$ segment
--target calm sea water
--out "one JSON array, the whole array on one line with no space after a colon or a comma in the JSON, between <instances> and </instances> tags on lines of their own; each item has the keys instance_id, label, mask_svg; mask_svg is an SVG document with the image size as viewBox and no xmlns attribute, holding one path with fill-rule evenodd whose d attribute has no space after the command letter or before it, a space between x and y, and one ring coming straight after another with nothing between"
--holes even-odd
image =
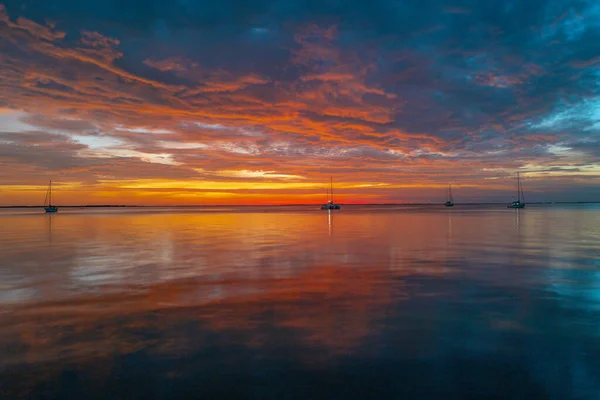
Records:
<instances>
[{"instance_id":1,"label":"calm sea water","mask_svg":"<svg viewBox=\"0 0 600 400\"><path fill-rule=\"evenodd\" d=\"M1 210L0 218L0 399L390 399L600 399L600 206L581 206L531 206L522 211L495 207L348 207L331 213L308 207L171 209L61 209L57 215L46 215L37 210Z\"/></svg>"}]
</instances>

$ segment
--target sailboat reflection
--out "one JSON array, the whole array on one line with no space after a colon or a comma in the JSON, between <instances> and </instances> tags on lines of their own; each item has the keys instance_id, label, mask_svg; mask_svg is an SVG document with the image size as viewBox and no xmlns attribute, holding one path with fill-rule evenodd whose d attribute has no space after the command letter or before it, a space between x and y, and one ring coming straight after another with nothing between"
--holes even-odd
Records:
<instances>
[{"instance_id":1,"label":"sailboat reflection","mask_svg":"<svg viewBox=\"0 0 600 400\"><path fill-rule=\"evenodd\" d=\"M328 233L330 237L332 235L333 225L333 218L331 210L328 210Z\"/></svg>"},{"instance_id":2,"label":"sailboat reflection","mask_svg":"<svg viewBox=\"0 0 600 400\"><path fill-rule=\"evenodd\" d=\"M52 241L52 220L53 216L52 213L48 213L46 214L47 218L47 230L48 242L51 243Z\"/></svg>"},{"instance_id":3,"label":"sailboat reflection","mask_svg":"<svg viewBox=\"0 0 600 400\"><path fill-rule=\"evenodd\" d=\"M450 242L452 238L452 213L450 212L448 212L448 242Z\"/></svg>"}]
</instances>

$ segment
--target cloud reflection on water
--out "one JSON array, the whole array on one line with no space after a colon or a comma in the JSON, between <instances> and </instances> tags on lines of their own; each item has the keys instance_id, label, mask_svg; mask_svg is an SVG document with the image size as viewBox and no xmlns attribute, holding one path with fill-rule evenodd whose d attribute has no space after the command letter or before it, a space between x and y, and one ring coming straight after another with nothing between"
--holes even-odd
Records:
<instances>
[{"instance_id":1,"label":"cloud reflection on water","mask_svg":"<svg viewBox=\"0 0 600 400\"><path fill-rule=\"evenodd\" d=\"M533 208L519 214L518 230L514 210L462 209L451 210L417 209L368 212L359 208L331 214L313 210L223 213L67 213L52 217L51 232L48 219L38 215L4 215L13 233L0 231L10 244L2 248L3 306L0 316L1 381L17 399L48 393L57 398L64 388L96 388L99 397L110 386L118 393L145 394L139 379L150 380L151 396L174 399L189 387L206 396L253 389L255 384L280 394L303 385L324 390L337 382L353 390L346 398L358 398L365 385L377 385L383 396L417 392L425 395L462 393L463 389L483 394L495 389L500 375L505 377L505 391L521 386L522 394L542 398L571 398L576 389L587 395L600 389L593 377L600 373L597 343L600 333L594 321L600 302L600 281L594 263L599 253L593 244L599 220L596 210ZM227 375L241 383L234 389L223 381ZM412 386L395 387L393 376ZM457 371L471 375L474 379L458 378ZM18 379L27 370L31 380Z\"/></svg>"}]
</instances>

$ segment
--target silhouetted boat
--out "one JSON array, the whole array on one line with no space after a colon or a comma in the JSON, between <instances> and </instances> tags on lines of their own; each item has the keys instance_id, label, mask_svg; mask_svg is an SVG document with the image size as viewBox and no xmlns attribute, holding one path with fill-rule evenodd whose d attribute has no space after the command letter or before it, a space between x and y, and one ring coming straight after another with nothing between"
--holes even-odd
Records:
<instances>
[{"instance_id":1,"label":"silhouetted boat","mask_svg":"<svg viewBox=\"0 0 600 400\"><path fill-rule=\"evenodd\" d=\"M342 209L340 205L334 203L333 198L333 190L332 177L330 177L330 197L327 202L327 203L322 205L320 209L325 210Z\"/></svg>"},{"instance_id":2,"label":"silhouetted boat","mask_svg":"<svg viewBox=\"0 0 600 400\"><path fill-rule=\"evenodd\" d=\"M58 209L57 207L52 205L52 181L50 180L44 203L44 209L46 213L55 213L59 210Z\"/></svg>"},{"instance_id":3,"label":"silhouetted boat","mask_svg":"<svg viewBox=\"0 0 600 400\"><path fill-rule=\"evenodd\" d=\"M507 205L507 208L524 208L525 206L523 193L522 188L520 181L520 176L518 172L517 173L517 200L512 202L511 204Z\"/></svg>"},{"instance_id":4,"label":"silhouetted boat","mask_svg":"<svg viewBox=\"0 0 600 400\"><path fill-rule=\"evenodd\" d=\"M446 207L452 207L454 206L454 202L451 189L451 185L449 183L448 188L448 199L446 203L445 204Z\"/></svg>"}]
</instances>

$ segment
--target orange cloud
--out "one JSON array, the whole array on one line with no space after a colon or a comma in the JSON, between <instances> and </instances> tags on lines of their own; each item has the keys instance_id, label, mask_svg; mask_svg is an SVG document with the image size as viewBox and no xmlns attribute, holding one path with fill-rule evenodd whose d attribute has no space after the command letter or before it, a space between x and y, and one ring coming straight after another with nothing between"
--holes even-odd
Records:
<instances>
[{"instance_id":1,"label":"orange cloud","mask_svg":"<svg viewBox=\"0 0 600 400\"><path fill-rule=\"evenodd\" d=\"M182 56L159 56L145 53L136 59L125 52L124 39L86 30L70 38L57 27L22 18L11 20L2 6L0 10L0 33L5 40L0 69L0 104L8 106L0 112L6 122L0 133L0 187L3 204L36 204L42 200L39 187L49 179L58 180L57 195L65 203L97 203L106 201L133 204L157 204L194 203L201 199L217 203L254 203L321 202L328 175L334 175L340 199L347 202L426 201L445 197L439 189L450 180L465 187L488 184L488 177L505 177L531 155L493 156L504 152L489 141L486 149L477 149L477 141L482 141L487 127L505 132L499 147L520 144L534 146L561 135L511 136L507 127L493 121L485 127L468 131L457 122L456 114L414 96L400 96L389 88L401 81L404 85L418 79L427 64L413 54L402 54L398 62L408 64L404 72L377 79L378 67L376 56L359 54L357 49L342 45L337 27L308 26L297 30L285 62L270 71L213 68ZM494 72L477 76L476 82L484 86L517 86L541 71L531 64L524 75L505 77ZM425 116L445 122L440 135L413 128L411 111L424 110ZM543 161L548 165L561 161L549 153ZM507 125L520 119L506 115ZM81 188L69 187L70 182L81 182ZM399 114L410 123L398 124ZM36 190L21 190L28 184ZM504 188L513 184L505 179ZM501 191L501 185L489 189Z\"/></svg>"}]
</instances>

